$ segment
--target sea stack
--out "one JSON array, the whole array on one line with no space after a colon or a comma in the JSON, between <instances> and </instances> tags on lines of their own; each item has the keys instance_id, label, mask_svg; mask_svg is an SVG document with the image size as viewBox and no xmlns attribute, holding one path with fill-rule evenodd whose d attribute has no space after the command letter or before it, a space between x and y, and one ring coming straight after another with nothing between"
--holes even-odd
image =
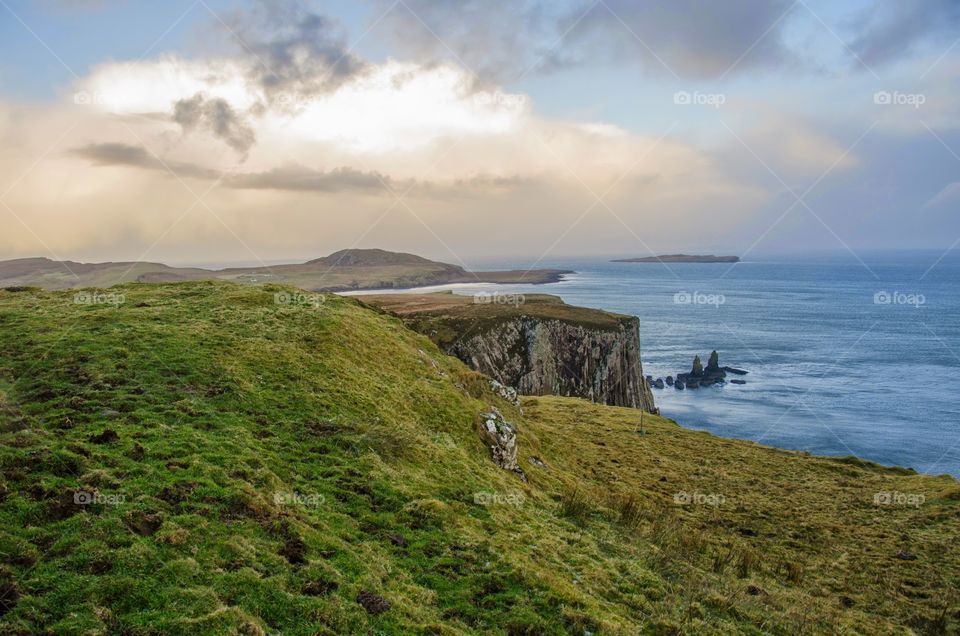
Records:
<instances>
[{"instance_id":1,"label":"sea stack","mask_svg":"<svg viewBox=\"0 0 960 636\"><path fill-rule=\"evenodd\" d=\"M711 352L706 369L704 370L703 377L701 381L701 385L708 385L725 383L726 373L719 365L718 352L715 350Z\"/></svg>"},{"instance_id":2,"label":"sea stack","mask_svg":"<svg viewBox=\"0 0 960 636\"><path fill-rule=\"evenodd\" d=\"M703 376L704 372L701 360L699 355L695 355L691 372L690 372L689 376L695 378L699 378ZM714 351L714 356L716 353Z\"/></svg>"}]
</instances>

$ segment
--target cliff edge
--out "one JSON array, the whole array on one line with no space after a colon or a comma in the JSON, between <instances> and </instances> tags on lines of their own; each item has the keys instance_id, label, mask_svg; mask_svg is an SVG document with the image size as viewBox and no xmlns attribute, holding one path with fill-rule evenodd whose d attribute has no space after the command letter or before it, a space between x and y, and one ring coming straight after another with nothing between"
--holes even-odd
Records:
<instances>
[{"instance_id":1,"label":"cliff edge","mask_svg":"<svg viewBox=\"0 0 960 636\"><path fill-rule=\"evenodd\" d=\"M523 296L518 294L464 296L448 293L427 294L389 294L362 296L363 301L400 317L407 326L429 337L444 351L459 358L473 368L526 395L553 395L579 397L603 404L629 407L656 412L652 394L643 374L640 353L639 318L568 305L556 296L541 294Z\"/></svg>"}]
</instances>

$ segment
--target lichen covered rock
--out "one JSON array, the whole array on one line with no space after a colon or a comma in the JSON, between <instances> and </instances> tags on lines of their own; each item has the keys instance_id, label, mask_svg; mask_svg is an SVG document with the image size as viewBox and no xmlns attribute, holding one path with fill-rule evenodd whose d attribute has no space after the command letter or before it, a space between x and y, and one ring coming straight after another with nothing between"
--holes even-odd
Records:
<instances>
[{"instance_id":1,"label":"lichen covered rock","mask_svg":"<svg viewBox=\"0 0 960 636\"><path fill-rule=\"evenodd\" d=\"M515 427L505 419L498 409L491 407L490 411L480 414L479 432L482 440L490 449L491 457L495 464L501 468L515 472L525 478L524 474L517 461L518 451L516 431Z\"/></svg>"},{"instance_id":2,"label":"lichen covered rock","mask_svg":"<svg viewBox=\"0 0 960 636\"><path fill-rule=\"evenodd\" d=\"M505 385L495 379L491 379L490 383L490 387L493 392L506 400L516 407L520 408L519 394L515 388Z\"/></svg>"}]
</instances>

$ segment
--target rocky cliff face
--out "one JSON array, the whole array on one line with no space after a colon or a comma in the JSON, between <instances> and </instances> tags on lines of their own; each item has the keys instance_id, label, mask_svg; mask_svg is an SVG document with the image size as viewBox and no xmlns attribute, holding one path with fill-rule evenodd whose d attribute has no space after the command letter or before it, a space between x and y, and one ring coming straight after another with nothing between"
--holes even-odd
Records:
<instances>
[{"instance_id":1,"label":"rocky cliff face","mask_svg":"<svg viewBox=\"0 0 960 636\"><path fill-rule=\"evenodd\" d=\"M608 330L562 321L529 316L519 316L494 325L484 331L472 334L452 344L448 351L475 369L517 389L522 394L576 396L604 404L654 410L652 395L643 375L640 359L639 319L632 318L621 321L618 329Z\"/></svg>"},{"instance_id":2,"label":"rocky cliff face","mask_svg":"<svg viewBox=\"0 0 960 636\"><path fill-rule=\"evenodd\" d=\"M515 388L522 394L582 397L599 403L656 411L652 394L643 374L640 358L639 318L568 305L557 297L543 294L508 297L514 305L450 294L387 294L364 297L364 301L397 315L411 328L430 337L445 351L506 386Z\"/></svg>"}]
</instances>

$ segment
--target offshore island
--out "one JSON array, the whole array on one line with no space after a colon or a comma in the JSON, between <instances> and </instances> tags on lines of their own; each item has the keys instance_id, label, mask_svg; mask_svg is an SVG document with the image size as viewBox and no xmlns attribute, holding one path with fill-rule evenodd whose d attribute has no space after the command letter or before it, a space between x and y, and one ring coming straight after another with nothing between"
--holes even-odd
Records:
<instances>
[{"instance_id":1,"label":"offshore island","mask_svg":"<svg viewBox=\"0 0 960 636\"><path fill-rule=\"evenodd\" d=\"M666 255L620 259L614 259L609 262L643 263L735 263L740 262L740 258L736 256L693 255L682 254L672 254Z\"/></svg>"}]
</instances>

